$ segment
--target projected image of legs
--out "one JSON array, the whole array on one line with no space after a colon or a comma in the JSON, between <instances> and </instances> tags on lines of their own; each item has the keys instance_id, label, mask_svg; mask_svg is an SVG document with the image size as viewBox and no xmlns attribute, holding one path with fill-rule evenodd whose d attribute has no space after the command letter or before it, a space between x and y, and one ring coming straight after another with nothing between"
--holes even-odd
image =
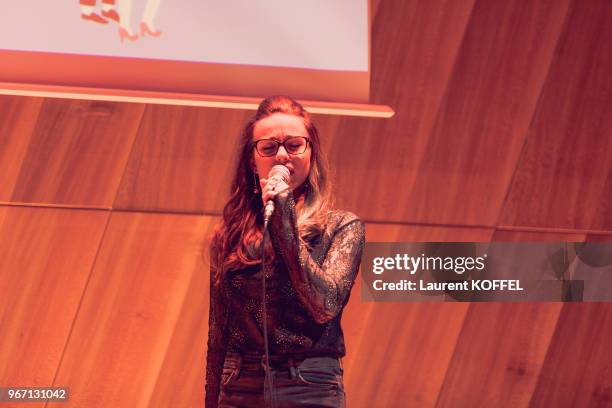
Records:
<instances>
[{"instance_id":1,"label":"projected image of legs","mask_svg":"<svg viewBox=\"0 0 612 408\"><path fill-rule=\"evenodd\" d=\"M120 26L119 31L119 36L122 43L126 39L129 41L134 41L138 39L138 35L133 33L131 26L131 22L132 0L119 0L119 12L120 18L119 22Z\"/></svg>"},{"instance_id":2,"label":"projected image of legs","mask_svg":"<svg viewBox=\"0 0 612 408\"><path fill-rule=\"evenodd\" d=\"M161 0L148 0L144 11L140 26L140 35L143 36L146 34L154 37L158 37L162 32L159 30L155 30L154 24L154 20L158 10Z\"/></svg>"}]
</instances>

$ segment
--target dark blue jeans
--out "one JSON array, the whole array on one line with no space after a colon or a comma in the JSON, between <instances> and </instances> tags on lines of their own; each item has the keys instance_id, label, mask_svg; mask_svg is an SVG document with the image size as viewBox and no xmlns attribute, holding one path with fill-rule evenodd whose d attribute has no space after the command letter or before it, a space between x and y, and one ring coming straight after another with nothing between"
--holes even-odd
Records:
<instances>
[{"instance_id":1,"label":"dark blue jeans","mask_svg":"<svg viewBox=\"0 0 612 408\"><path fill-rule=\"evenodd\" d=\"M341 360L336 357L311 357L303 359L270 359L270 374L273 381L274 399L278 408L301 407L327 407L332 408L345 407L345 394L343 382L343 370ZM228 352L224 363L220 396L219 401L219 408L240 407L260 407L271 406L269 399L268 384L265 380L265 360L260 356L244 356L236 353ZM268 401L266 406L265 395L268 395Z\"/></svg>"}]
</instances>

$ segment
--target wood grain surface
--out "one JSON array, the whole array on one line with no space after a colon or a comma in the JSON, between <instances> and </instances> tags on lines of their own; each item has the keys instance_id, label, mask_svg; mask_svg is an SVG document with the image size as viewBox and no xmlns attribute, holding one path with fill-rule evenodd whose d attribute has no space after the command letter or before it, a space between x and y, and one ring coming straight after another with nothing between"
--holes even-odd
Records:
<instances>
[{"instance_id":1,"label":"wood grain surface","mask_svg":"<svg viewBox=\"0 0 612 408\"><path fill-rule=\"evenodd\" d=\"M36 122L25 154L20 166L19 175L15 184L11 200L15 202L69 205L77 205L88 207L110 208L114 200L121 177L125 170L127 159L138 127L141 121L144 105L134 104L120 104L109 102L45 99L36 118L27 118Z\"/></svg>"},{"instance_id":2,"label":"wood grain surface","mask_svg":"<svg viewBox=\"0 0 612 408\"><path fill-rule=\"evenodd\" d=\"M193 276L202 272L200 265L202 241L209 227L209 218L201 216L113 212L107 228L72 331L66 345L66 352L59 366L54 385L70 384L73 406L116 406L143 407L150 406L155 387L166 358L184 361L186 349L169 348L190 289L198 289L203 299L207 298L205 286L192 287L193 282L203 283ZM197 364L201 371L204 365L201 355L198 361L189 360L188 364ZM206 310L195 309L205 321ZM191 324L197 327L199 318L192 316ZM48 403L49 407L61 407L64 403ZM190 395L179 394L184 401ZM180 389L180 380L175 383ZM178 406L190 406L185 403Z\"/></svg>"},{"instance_id":3,"label":"wood grain surface","mask_svg":"<svg viewBox=\"0 0 612 408\"><path fill-rule=\"evenodd\" d=\"M0 333L0 383L4 387L18 386L49 387L53 383L58 366L61 360L84 294L102 237L109 213L101 211L66 209L0 207ZM42 406L42 404L24 403L23 407Z\"/></svg>"},{"instance_id":4,"label":"wood grain surface","mask_svg":"<svg viewBox=\"0 0 612 408\"><path fill-rule=\"evenodd\" d=\"M0 183L0 202L6 202L11 201L12 193L18 178L20 170L30 142L32 134L43 100L42 98L24 98L12 96L6 96L2 95L0 98L0 114L2 119L0 122L0 166L3 170L2 179L2 183Z\"/></svg>"},{"instance_id":5,"label":"wood grain surface","mask_svg":"<svg viewBox=\"0 0 612 408\"><path fill-rule=\"evenodd\" d=\"M609 45L612 41L612 4L608 1L574 1L559 43L529 131L521 158L516 167L516 171L500 222L504 225L595 229L610 229L609 220L603 214L609 214L611 190L610 177L612 170L612 78L610 71L612 64L612 56Z\"/></svg>"}]
</instances>

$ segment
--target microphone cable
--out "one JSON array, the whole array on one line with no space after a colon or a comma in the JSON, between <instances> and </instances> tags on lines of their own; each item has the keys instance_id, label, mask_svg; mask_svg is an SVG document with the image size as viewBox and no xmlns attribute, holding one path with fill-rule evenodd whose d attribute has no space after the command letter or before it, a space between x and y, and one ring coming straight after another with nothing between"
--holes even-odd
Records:
<instances>
[{"instance_id":1,"label":"microphone cable","mask_svg":"<svg viewBox=\"0 0 612 408\"><path fill-rule=\"evenodd\" d=\"M261 251L262 267L261 265L262 285L262 302L263 324L264 348L265 365L264 369L265 373L264 388L265 391L265 383L267 381L270 399L271 408L276 408L276 399L274 391L273 379L270 372L270 364L267 317L266 294L265 258L265 246L266 234L270 240L268 228L269 220L275 207L270 208L270 213L266 215L267 202L264 208L264 225L260 251ZM284 181L289 181L290 173L288 169L283 165L276 165L271 169L269 179L279 177ZM289 187L279 192L280 193L290 188ZM266 400L266 395L264 395L264 400Z\"/></svg>"},{"instance_id":2,"label":"microphone cable","mask_svg":"<svg viewBox=\"0 0 612 408\"><path fill-rule=\"evenodd\" d=\"M268 225L268 221L264 221L264 226L261 247L261 254L262 264L261 268L262 284L262 301L264 348L265 360L265 367L264 365L265 377L264 382L268 382L268 388L271 406L271 408L276 408L276 401L274 391L273 380L270 372L269 357L269 352L267 322L266 291L265 259L265 245L266 235L269 239ZM264 392L264 400L268 402L265 394ZM264 388L265 390L265 383Z\"/></svg>"}]
</instances>

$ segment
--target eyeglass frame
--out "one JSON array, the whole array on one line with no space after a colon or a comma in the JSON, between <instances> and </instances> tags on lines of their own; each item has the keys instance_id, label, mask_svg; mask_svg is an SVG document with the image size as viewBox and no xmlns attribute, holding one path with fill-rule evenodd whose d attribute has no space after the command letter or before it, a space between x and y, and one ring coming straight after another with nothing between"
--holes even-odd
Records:
<instances>
[{"instance_id":1,"label":"eyeglass frame","mask_svg":"<svg viewBox=\"0 0 612 408\"><path fill-rule=\"evenodd\" d=\"M305 153L309 145L312 146L312 143L308 137L304 136L289 136L282 142L272 138L260 139L252 143L252 148L254 148L261 157L271 157L277 154L281 146L283 146L288 155L300 155ZM306 143L303 151L299 153L290 153L285 144L288 141L296 138L305 139ZM257 148L257 144L263 141L267 142L272 141L276 143L276 148L275 152L269 155L265 155L261 153L259 149Z\"/></svg>"}]
</instances>

